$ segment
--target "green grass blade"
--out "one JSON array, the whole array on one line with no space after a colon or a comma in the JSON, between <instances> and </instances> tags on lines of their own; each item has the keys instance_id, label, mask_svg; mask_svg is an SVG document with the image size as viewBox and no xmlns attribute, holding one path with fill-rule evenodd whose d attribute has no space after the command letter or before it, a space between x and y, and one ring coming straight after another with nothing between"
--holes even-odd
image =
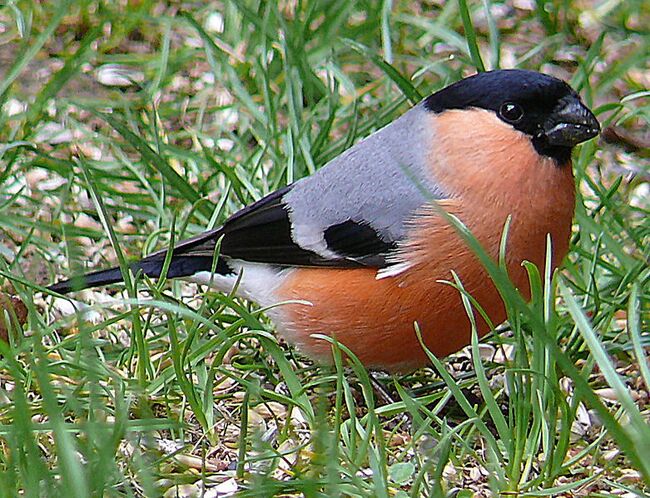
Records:
<instances>
[{"instance_id":1,"label":"green grass blade","mask_svg":"<svg viewBox=\"0 0 650 498\"><path fill-rule=\"evenodd\" d=\"M471 59L478 72L483 72L486 70L483 62L481 56L477 41L477 35L472 21L467 2L466 0L458 0L459 9L463 24L467 44Z\"/></svg>"},{"instance_id":2,"label":"green grass blade","mask_svg":"<svg viewBox=\"0 0 650 498\"><path fill-rule=\"evenodd\" d=\"M39 34L31 45L27 46L18 56L13 64L4 75L0 83L0 105L6 100L8 90L15 81L27 66L36 56L60 24L64 17L69 11L72 2L69 0L61 0L56 6L48 24L43 31Z\"/></svg>"},{"instance_id":3,"label":"green grass blade","mask_svg":"<svg viewBox=\"0 0 650 498\"><path fill-rule=\"evenodd\" d=\"M169 165L165 159L153 150L147 142L133 132L123 123L109 114L100 112L91 108L86 109L96 116L104 120L108 123L136 150L140 153L143 160L153 168L159 171L174 189L184 198L190 202L197 205L198 209L204 216L209 217L212 213L212 206L207 203L201 202L201 197L193 187Z\"/></svg>"}]
</instances>

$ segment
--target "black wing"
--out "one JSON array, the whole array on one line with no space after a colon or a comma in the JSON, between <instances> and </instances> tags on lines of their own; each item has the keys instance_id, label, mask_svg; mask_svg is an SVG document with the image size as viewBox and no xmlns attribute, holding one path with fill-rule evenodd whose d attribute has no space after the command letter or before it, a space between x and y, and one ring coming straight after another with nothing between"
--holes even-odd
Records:
<instances>
[{"instance_id":1,"label":"black wing","mask_svg":"<svg viewBox=\"0 0 650 498\"><path fill-rule=\"evenodd\" d=\"M210 256L214 253L217 241L221 240L220 245L220 254L235 259L241 259L246 261L291 266L357 267L362 266L382 267L386 265L385 257L395 246L395 242L384 242L372 227L351 220L329 227L324 235L328 248L334 255L330 259L302 247L292 239L291 224L287 206L283 201L283 197L293 186L288 186L272 193L260 200L242 209L226 221L222 227L179 243L174 250L174 255ZM164 256L165 250L149 257Z\"/></svg>"}]
</instances>

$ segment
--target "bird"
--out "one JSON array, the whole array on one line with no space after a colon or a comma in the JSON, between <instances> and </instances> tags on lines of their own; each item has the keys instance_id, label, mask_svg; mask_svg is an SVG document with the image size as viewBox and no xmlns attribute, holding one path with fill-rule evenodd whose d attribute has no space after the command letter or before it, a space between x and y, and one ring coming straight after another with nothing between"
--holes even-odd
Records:
<instances>
[{"instance_id":1,"label":"bird","mask_svg":"<svg viewBox=\"0 0 650 498\"><path fill-rule=\"evenodd\" d=\"M509 221L505 261L510 280L528 300L530 294L524 260L543 268L549 236L552 244L551 265L556 268L567 254L576 199L571 157L573 147L600 134L600 122L571 86L557 77L530 70L508 69L482 72L457 81L423 99L386 126L369 135L310 175L271 193L235 213L220 226L129 264L131 273L160 278L167 252L172 250L166 277L184 279L253 301L264 307L279 334L308 356L325 364L332 361L332 346L326 335L347 347L368 368L401 373L431 364L423 345L439 358L449 355L470 344L472 327L459 290L448 283L455 274L494 325L506 321L506 309L490 276L441 209L461 220L490 256L498 258L504 225ZM53 284L48 290L60 294L123 281L121 270L114 266ZM475 325L480 337L491 331L487 321L478 315Z\"/></svg>"}]
</instances>

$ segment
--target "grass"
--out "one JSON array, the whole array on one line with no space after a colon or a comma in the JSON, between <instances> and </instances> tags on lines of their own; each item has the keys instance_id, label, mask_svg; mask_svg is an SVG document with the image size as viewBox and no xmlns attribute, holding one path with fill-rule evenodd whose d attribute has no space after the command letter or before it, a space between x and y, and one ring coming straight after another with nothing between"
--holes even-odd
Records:
<instances>
[{"instance_id":1,"label":"grass","mask_svg":"<svg viewBox=\"0 0 650 498\"><path fill-rule=\"evenodd\" d=\"M650 11L646 2L535 2L527 3L467 2L303 2L223 1L181 9L158 1L11 2L0 8L0 230L0 273L4 295L15 294L23 305L2 303L7 342L0 342L0 496L217 496L217 491L245 496L295 495L316 496L642 496L650 491L648 271L648 150L641 132L650 120L647 72ZM81 292L74 301L54 300L39 288L63 275L123 262L218 224L242 206L313 171L429 93L483 66L539 68L569 79L618 137L589 142L578 149L573 162L580 191L571 251L561 272L528 267L533 297L529 304L521 300L497 263L486 262L508 306L509 328L459 354L406 376L377 376L393 399L380 401L367 372L357 362L345 367L337 343L334 367L316 366L278 340L260 308L228 296L177 282L127 282L126 287ZM119 76L125 86L101 84ZM468 314L477 313L467 296Z\"/></svg>"}]
</instances>

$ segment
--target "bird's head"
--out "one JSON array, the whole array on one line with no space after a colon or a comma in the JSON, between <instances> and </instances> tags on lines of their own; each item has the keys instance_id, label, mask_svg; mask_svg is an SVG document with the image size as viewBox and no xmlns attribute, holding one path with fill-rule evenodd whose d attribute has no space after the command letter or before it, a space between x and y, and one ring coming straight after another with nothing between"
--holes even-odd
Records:
<instances>
[{"instance_id":1,"label":"bird's head","mask_svg":"<svg viewBox=\"0 0 650 498\"><path fill-rule=\"evenodd\" d=\"M540 154L554 159L559 164L564 164L569 160L572 148L576 145L597 136L600 131L600 125L594 114L582 101L576 91L563 81L551 76L532 71L512 69L483 72L459 81L428 97L424 102L424 106L430 111L437 113L452 109L466 109L477 108L493 111L500 120L529 136L536 151Z\"/></svg>"}]
</instances>

